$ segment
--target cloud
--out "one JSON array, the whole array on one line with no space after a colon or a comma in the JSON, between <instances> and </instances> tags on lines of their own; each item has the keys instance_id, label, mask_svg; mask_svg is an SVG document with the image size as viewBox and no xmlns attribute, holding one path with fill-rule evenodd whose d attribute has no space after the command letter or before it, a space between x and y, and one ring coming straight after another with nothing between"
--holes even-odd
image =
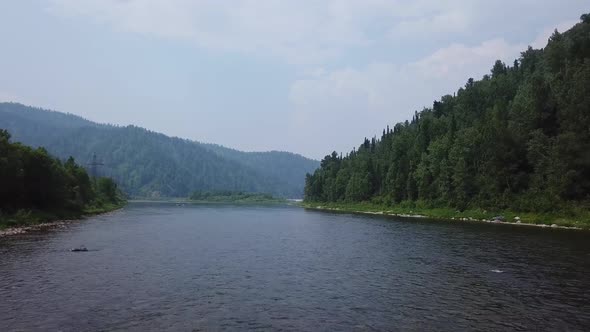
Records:
<instances>
[{"instance_id":1,"label":"cloud","mask_svg":"<svg viewBox=\"0 0 590 332\"><path fill-rule=\"evenodd\" d=\"M444 33L456 33L464 31L470 27L472 23L472 18L464 10L458 9L450 9L450 10L436 14L430 17L420 17L401 21L394 26L389 33L391 38L396 39L403 38L425 38Z\"/></svg>"},{"instance_id":2,"label":"cloud","mask_svg":"<svg viewBox=\"0 0 590 332\"><path fill-rule=\"evenodd\" d=\"M339 151L349 151L353 147L350 142L359 142L363 137L378 133L387 124L391 125L411 118L414 112L426 107L430 107L433 101L446 94L452 94L471 77L478 79L489 73L494 62L498 59L510 64L526 46L525 44L510 44L502 38L485 41L477 45L452 44L416 61L401 65L389 63L373 63L358 69L346 68L329 71L318 69L310 76L297 80L291 87L289 98L294 108L291 131L304 131L311 132L311 137L318 136L334 127L339 129L331 132L334 137L330 142L337 142L335 145ZM358 121L350 120L358 117Z\"/></svg>"},{"instance_id":3,"label":"cloud","mask_svg":"<svg viewBox=\"0 0 590 332\"><path fill-rule=\"evenodd\" d=\"M531 44L532 48L543 48L547 45L549 37L553 34L554 31L557 30L561 33L570 29L574 25L580 21L577 20L569 20L560 23L554 26L545 28Z\"/></svg>"},{"instance_id":4,"label":"cloud","mask_svg":"<svg viewBox=\"0 0 590 332\"><path fill-rule=\"evenodd\" d=\"M500 60L510 65L520 56L520 52L526 49L528 43L510 43L502 38L495 38L473 45L455 43L437 50L423 58L401 65L385 62L368 64L359 68L348 67L331 70L316 68L306 72L307 76L301 78L293 83L290 90L289 99L293 106L291 132L308 132L309 145L313 143L315 137L321 136L328 131L332 137L330 145L338 151L348 151L364 137L379 133L386 124L391 125L411 118L414 111L418 111L425 107L430 107L433 101L446 94L452 94L470 78L480 79L484 75L489 73L495 61ZM530 44L534 47L545 47L548 38L555 28L545 28ZM556 25L557 29L562 32L570 28L578 21L566 21ZM319 149L317 153L328 151Z\"/></svg>"},{"instance_id":5,"label":"cloud","mask_svg":"<svg viewBox=\"0 0 590 332\"><path fill-rule=\"evenodd\" d=\"M129 0L125 1L111 0L52 0L51 11L63 15L89 17L97 22L110 25L117 29L159 37L188 41L206 49L247 53L258 53L282 57L292 62L310 62L331 57L342 47L359 45L365 42L362 32L349 22L352 18L348 7L335 1L328 1L319 5L309 1L305 5L292 1L255 1L251 0L224 2L211 0L205 1L171 0L164 1L142 0Z\"/></svg>"},{"instance_id":6,"label":"cloud","mask_svg":"<svg viewBox=\"0 0 590 332\"><path fill-rule=\"evenodd\" d=\"M347 68L333 71L318 70L311 76L297 80L290 89L289 99L293 106L288 131L293 135L300 133L306 133L297 135L300 144L312 147L310 152L317 157L323 156L330 148L346 152L352 149L352 142L356 143L365 135L375 133L387 123L391 122L390 115L396 111L395 107L403 107L408 106L405 100L411 96L402 94L405 69L389 63L374 63L360 69ZM327 145L320 138L329 136ZM413 89L408 92L414 94L419 90Z\"/></svg>"},{"instance_id":7,"label":"cloud","mask_svg":"<svg viewBox=\"0 0 590 332\"><path fill-rule=\"evenodd\" d=\"M50 0L49 11L58 15L70 17L80 17L124 31L164 38L186 41L206 49L276 56L284 59L291 63L320 63L339 56L348 49L366 46L375 43L382 43L388 34L406 34L425 26L430 27L428 33L442 33L467 27L468 23L464 14L456 9L458 1L444 2L421 0L411 2L400 0L286 0L282 1L254 0L219 1L215 0L192 1L188 0Z\"/></svg>"},{"instance_id":8,"label":"cloud","mask_svg":"<svg viewBox=\"0 0 590 332\"><path fill-rule=\"evenodd\" d=\"M552 11L567 12L567 6L557 6L548 2L545 6L529 0L513 1L509 9L500 2L476 2L465 0L436 1L432 0L319 0L238 0L232 1L202 0L48 0L48 11L57 15L75 18L79 17L117 30L192 43L203 49L278 57L294 64L321 64L340 57L349 50L370 47L387 47L390 41L427 41L428 45L436 44L436 40L446 40L470 35L479 30L502 29L505 22L498 22L497 15L504 15L514 29L518 29L518 12L525 9L530 10L529 16L543 16ZM541 45L551 33L551 29L533 45ZM580 0L572 0L572 6L579 4ZM564 22L564 26L571 25L572 22Z\"/></svg>"},{"instance_id":9,"label":"cloud","mask_svg":"<svg viewBox=\"0 0 590 332\"><path fill-rule=\"evenodd\" d=\"M190 44L202 49L220 53L229 52L247 56L274 57L294 70L296 79L286 87L289 94L284 106L290 109L289 125L284 134L291 138L283 140L285 148L302 151L301 145L317 158L333 146L340 151L347 151L364 136L379 132L385 125L409 119L415 110L419 110L444 94L451 93L464 84L469 77L478 78L488 73L497 58L510 64L530 42L534 47L543 47L554 28L545 29L537 36L530 32L544 26L542 22L563 21L585 5L584 0L571 0L567 6L556 2L525 0L508 1L432 0L280 0L237 0L231 1L203 0L48 0L50 13L75 20L82 19L116 31L139 34L152 38L168 39ZM565 21L556 26L562 32L576 21Z\"/></svg>"},{"instance_id":10,"label":"cloud","mask_svg":"<svg viewBox=\"0 0 590 332\"><path fill-rule=\"evenodd\" d=\"M448 79L455 76L468 77L478 76L481 77L483 69L492 65L495 60L499 59L505 62L510 63L518 56L519 52L525 49L527 45L521 44L509 44L503 39L498 38L486 41L478 45L471 47L461 44L453 44L445 48L438 50L429 56L425 58L408 65L420 76L426 79Z\"/></svg>"},{"instance_id":11,"label":"cloud","mask_svg":"<svg viewBox=\"0 0 590 332\"><path fill-rule=\"evenodd\" d=\"M344 104L357 104L368 112L378 109L387 109L406 100L405 105L415 104L411 109L421 108L423 101L411 100L410 96L416 95L415 90L438 91L431 98L439 97L448 90L457 88L469 77L479 78L488 72L495 60L499 59L509 63L524 49L525 44L510 44L502 39L493 39L474 46L456 44L440 49L428 56L416 61L403 65L397 65L390 63L373 63L358 69L346 68L329 71L321 67L309 72L309 76L295 81L291 87L289 98L292 103L299 108L310 107L317 109L334 104L334 109L339 109Z\"/></svg>"}]
</instances>

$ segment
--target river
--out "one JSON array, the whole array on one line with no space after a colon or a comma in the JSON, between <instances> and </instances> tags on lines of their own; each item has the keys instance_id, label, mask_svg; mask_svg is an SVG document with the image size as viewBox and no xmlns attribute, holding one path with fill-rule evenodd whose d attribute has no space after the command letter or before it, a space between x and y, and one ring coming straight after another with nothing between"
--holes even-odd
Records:
<instances>
[{"instance_id":1,"label":"river","mask_svg":"<svg viewBox=\"0 0 590 332\"><path fill-rule=\"evenodd\" d=\"M590 329L590 236L589 232L471 223L447 222L309 211L294 207L272 207L133 203L124 209L107 215L93 217L65 228L0 238L0 331L157 331L276 330L319 331L430 330L454 331L465 330L492 331L532 330L581 331ZM69 248L85 245L89 252L70 252Z\"/></svg>"}]
</instances>

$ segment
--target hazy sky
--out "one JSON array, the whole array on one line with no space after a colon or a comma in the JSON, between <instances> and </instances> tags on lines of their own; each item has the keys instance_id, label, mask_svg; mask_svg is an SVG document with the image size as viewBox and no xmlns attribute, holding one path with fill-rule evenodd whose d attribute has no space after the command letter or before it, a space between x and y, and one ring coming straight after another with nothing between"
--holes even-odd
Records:
<instances>
[{"instance_id":1,"label":"hazy sky","mask_svg":"<svg viewBox=\"0 0 590 332\"><path fill-rule=\"evenodd\" d=\"M487 73L497 58L511 63L527 45L543 47L553 28L564 31L578 21L581 14L590 11L587 0L540 1L536 0L487 1L465 0L450 1L430 0L205 0L2 0L0 9L0 100L11 101L77 114L95 121L123 125L134 124L171 135L248 150L288 150L318 159L334 150L346 152L359 145L365 136L379 135L386 125L409 119L413 114L444 94L453 93L471 77L478 78Z\"/></svg>"}]
</instances>

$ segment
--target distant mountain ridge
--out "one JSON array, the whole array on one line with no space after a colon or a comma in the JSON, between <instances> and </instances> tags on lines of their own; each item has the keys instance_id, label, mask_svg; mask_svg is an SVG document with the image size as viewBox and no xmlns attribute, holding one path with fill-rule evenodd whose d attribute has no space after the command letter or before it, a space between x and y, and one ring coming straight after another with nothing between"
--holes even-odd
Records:
<instances>
[{"instance_id":1,"label":"distant mountain ridge","mask_svg":"<svg viewBox=\"0 0 590 332\"><path fill-rule=\"evenodd\" d=\"M302 197L305 179L305 174L314 172L319 166L319 162L293 153L276 151L264 152L244 152L213 144L206 144L169 136L131 125L123 127L96 123L75 115L31 107L16 103L0 103L0 128L9 130L14 140L28 145L44 147L51 153L63 159L72 156L81 164L89 164L95 153L102 165L97 168L100 174L113 177L126 192L134 196L151 197L163 196L170 197L185 197L194 191L227 190L268 193L284 197Z\"/></svg>"}]
</instances>

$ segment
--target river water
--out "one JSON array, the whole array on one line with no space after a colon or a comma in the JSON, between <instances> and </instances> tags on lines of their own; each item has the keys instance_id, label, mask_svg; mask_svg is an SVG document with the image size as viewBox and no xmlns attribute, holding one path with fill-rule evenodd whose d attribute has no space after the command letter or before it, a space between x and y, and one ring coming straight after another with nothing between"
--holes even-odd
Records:
<instances>
[{"instance_id":1,"label":"river water","mask_svg":"<svg viewBox=\"0 0 590 332\"><path fill-rule=\"evenodd\" d=\"M145 331L290 330L305 331L444 330L509 331L513 330L574 331L590 330L590 234L586 232L485 224L461 223L328 213L285 207L221 206L133 203L122 210L70 225L66 228L0 239L0 331ZM68 250L84 244L90 251L76 253Z\"/></svg>"}]
</instances>

